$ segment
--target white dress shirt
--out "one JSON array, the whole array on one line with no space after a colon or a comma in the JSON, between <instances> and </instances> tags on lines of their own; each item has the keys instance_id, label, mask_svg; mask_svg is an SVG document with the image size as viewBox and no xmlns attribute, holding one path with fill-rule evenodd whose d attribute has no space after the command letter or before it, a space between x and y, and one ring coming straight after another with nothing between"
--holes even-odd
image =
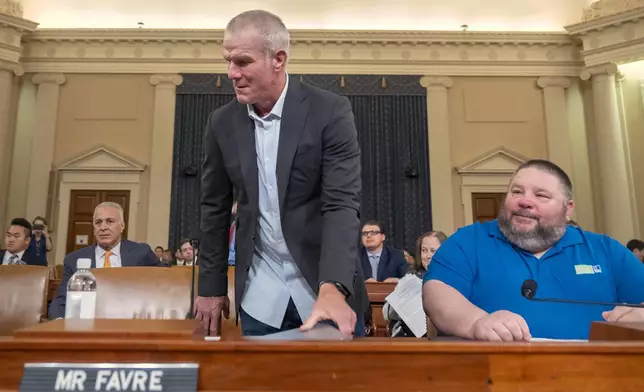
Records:
<instances>
[{"instance_id":1,"label":"white dress shirt","mask_svg":"<svg viewBox=\"0 0 644 392\"><path fill-rule=\"evenodd\" d=\"M14 256L9 251L5 251L4 254L2 265L9 265L10 260L11 256ZM22 258L25 252L25 250L23 250L15 254L18 256L18 260L22 260Z\"/></svg>"},{"instance_id":2,"label":"white dress shirt","mask_svg":"<svg viewBox=\"0 0 644 392\"><path fill-rule=\"evenodd\" d=\"M110 267L122 267L121 256L121 241L109 252L111 252L109 260L110 264ZM102 248L100 246L96 246L95 251L96 268L103 268L105 255L106 251Z\"/></svg>"},{"instance_id":3,"label":"white dress shirt","mask_svg":"<svg viewBox=\"0 0 644 392\"><path fill-rule=\"evenodd\" d=\"M251 265L246 283L241 305L245 312L258 321L276 328L280 328L290 299L292 298L302 321L306 320L310 315L316 298L313 290L308 284L296 264L285 242L280 215L276 170L282 113L289 82L287 74L286 84L278 100L270 113L262 118L257 115L252 106L248 104L248 113L255 123L255 145L257 157L259 197L258 233Z\"/></svg>"}]
</instances>

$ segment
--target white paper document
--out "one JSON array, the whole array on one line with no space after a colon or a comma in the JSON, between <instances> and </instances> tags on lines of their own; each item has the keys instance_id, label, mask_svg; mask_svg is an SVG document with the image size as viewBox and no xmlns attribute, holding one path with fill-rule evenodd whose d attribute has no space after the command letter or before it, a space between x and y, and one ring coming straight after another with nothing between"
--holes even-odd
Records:
<instances>
[{"instance_id":1,"label":"white paper document","mask_svg":"<svg viewBox=\"0 0 644 392\"><path fill-rule=\"evenodd\" d=\"M328 324L318 323L314 328L309 331L303 332L298 328L272 334L261 336L245 336L244 340L273 340L304 341L308 340L321 341L333 341L350 340L353 338L344 336L339 330Z\"/></svg>"},{"instance_id":2,"label":"white paper document","mask_svg":"<svg viewBox=\"0 0 644 392\"><path fill-rule=\"evenodd\" d=\"M560 339L540 338L532 338L531 337L530 342L571 342L584 343L588 342L588 340L574 339Z\"/></svg>"},{"instance_id":3,"label":"white paper document","mask_svg":"<svg viewBox=\"0 0 644 392\"><path fill-rule=\"evenodd\" d=\"M416 276L410 274L400 279L396 287L392 293L386 297L386 300L416 337L420 337L427 333L427 325L426 316L423 309L422 298L422 280Z\"/></svg>"}]
</instances>

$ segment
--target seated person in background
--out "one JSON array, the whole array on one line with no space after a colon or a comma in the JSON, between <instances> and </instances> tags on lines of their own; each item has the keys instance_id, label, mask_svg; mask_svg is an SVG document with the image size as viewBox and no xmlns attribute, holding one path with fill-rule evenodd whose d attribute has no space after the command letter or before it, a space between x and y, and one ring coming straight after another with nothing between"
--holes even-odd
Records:
<instances>
[{"instance_id":1,"label":"seated person in background","mask_svg":"<svg viewBox=\"0 0 644 392\"><path fill-rule=\"evenodd\" d=\"M639 260L644 263L644 241L639 240L637 239L633 239L628 242L626 246L638 259Z\"/></svg>"},{"instance_id":2,"label":"seated person in background","mask_svg":"<svg viewBox=\"0 0 644 392\"><path fill-rule=\"evenodd\" d=\"M182 265L188 266L192 266L193 262L194 251L193 247L189 238L185 238L180 241L181 260L182 258L183 263ZM195 258L196 265L199 265L195 256Z\"/></svg>"},{"instance_id":3,"label":"seated person in background","mask_svg":"<svg viewBox=\"0 0 644 392\"><path fill-rule=\"evenodd\" d=\"M407 260L408 269L413 267L415 263L415 259L414 258L407 250L403 250L403 252L406 262Z\"/></svg>"},{"instance_id":4,"label":"seated person in background","mask_svg":"<svg viewBox=\"0 0 644 392\"><path fill-rule=\"evenodd\" d=\"M48 232L47 223L44 217L38 216L32 221L32 231L31 240L27 252L34 256L33 257L41 259L38 265L48 265L47 258L47 252L50 252L53 248L51 236Z\"/></svg>"},{"instance_id":5,"label":"seated person in background","mask_svg":"<svg viewBox=\"0 0 644 392\"><path fill-rule=\"evenodd\" d=\"M425 233L417 240L416 251L418 256L415 259L414 265L410 268L409 273L414 274L420 278L423 279L429 265L434 255L438 249L447 238L446 234L441 231L430 231Z\"/></svg>"},{"instance_id":6,"label":"seated person in background","mask_svg":"<svg viewBox=\"0 0 644 392\"><path fill-rule=\"evenodd\" d=\"M383 225L375 221L369 221L363 225L361 233L362 243L364 247L361 252L361 263L362 269L366 282L395 282L406 274L408 269L407 262L402 251L393 248L388 246L384 246L385 236Z\"/></svg>"},{"instance_id":7,"label":"seated person in background","mask_svg":"<svg viewBox=\"0 0 644 392\"><path fill-rule=\"evenodd\" d=\"M441 245L448 237L441 231L429 231L420 236L417 241L416 250L416 257L413 264L409 269L408 274L412 274L421 279L423 279L429 264L433 256ZM384 319L390 323L391 337L399 337L414 336L413 333L389 304L385 303L383 310ZM428 332L429 336L435 336L437 331L428 319Z\"/></svg>"},{"instance_id":8,"label":"seated person in background","mask_svg":"<svg viewBox=\"0 0 644 392\"><path fill-rule=\"evenodd\" d=\"M92 268L106 268L140 266L161 266L160 262L149 245L121 239L125 226L123 216L123 210L121 206L112 202L105 202L98 205L94 210L93 221L95 244L76 250L65 257L64 262L63 278L54 299L49 306L49 319L64 318L68 280L77 270L77 259L82 258L92 258Z\"/></svg>"},{"instance_id":9,"label":"seated person in background","mask_svg":"<svg viewBox=\"0 0 644 392\"><path fill-rule=\"evenodd\" d=\"M177 249L175 253L175 259L173 263L171 264L175 265L180 266L184 265L184 261L182 257L182 254L181 249Z\"/></svg>"},{"instance_id":10,"label":"seated person in background","mask_svg":"<svg viewBox=\"0 0 644 392\"><path fill-rule=\"evenodd\" d=\"M511 179L505 200L497 220L474 224L460 229L445 242L436 253L425 277L423 300L425 311L439 330L447 334L468 339L505 341L528 340L532 337L562 339L587 339L591 322L604 320L626 322L644 321L644 309L631 308L620 306L613 308L603 306L529 301L521 295L524 280L532 279L538 283L535 298L547 298L592 301L638 303L644 301L644 265L620 243L606 236L590 232L567 224L574 207L571 181L565 172L553 163L543 160L530 160L520 166Z\"/></svg>"},{"instance_id":11,"label":"seated person in background","mask_svg":"<svg viewBox=\"0 0 644 392\"><path fill-rule=\"evenodd\" d=\"M164 248L161 246L156 246L154 250L154 252L156 256L159 261L163 261L163 256Z\"/></svg>"},{"instance_id":12,"label":"seated person in background","mask_svg":"<svg viewBox=\"0 0 644 392\"><path fill-rule=\"evenodd\" d=\"M172 253L170 249L164 249L163 253L162 254L161 260L164 264L168 264L168 265L172 264L173 260L172 257Z\"/></svg>"},{"instance_id":13,"label":"seated person in background","mask_svg":"<svg viewBox=\"0 0 644 392\"><path fill-rule=\"evenodd\" d=\"M46 260L37 257L30 252L27 252L31 239L32 226L25 218L14 218L11 222L9 227L6 232L4 239L4 246L6 250L0 251L0 260L2 265L10 265L14 264L47 266Z\"/></svg>"}]
</instances>

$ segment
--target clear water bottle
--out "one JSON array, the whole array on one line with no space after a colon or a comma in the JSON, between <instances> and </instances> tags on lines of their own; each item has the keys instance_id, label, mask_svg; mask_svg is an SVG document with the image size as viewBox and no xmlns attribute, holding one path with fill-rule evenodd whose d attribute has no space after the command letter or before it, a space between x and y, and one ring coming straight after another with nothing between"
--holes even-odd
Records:
<instances>
[{"instance_id":1,"label":"clear water bottle","mask_svg":"<svg viewBox=\"0 0 644 392\"><path fill-rule=\"evenodd\" d=\"M95 316L96 292L96 277L89 271L92 261L88 258L81 258L77 260L77 271L71 277L68 283L67 290L65 317L67 319L93 319Z\"/></svg>"}]
</instances>

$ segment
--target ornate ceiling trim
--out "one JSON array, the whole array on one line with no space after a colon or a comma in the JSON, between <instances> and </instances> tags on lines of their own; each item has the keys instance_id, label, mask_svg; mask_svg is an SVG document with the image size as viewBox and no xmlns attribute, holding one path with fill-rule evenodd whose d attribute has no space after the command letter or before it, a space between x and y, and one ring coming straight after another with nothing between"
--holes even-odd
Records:
<instances>
[{"instance_id":1,"label":"ornate ceiling trim","mask_svg":"<svg viewBox=\"0 0 644 392\"><path fill-rule=\"evenodd\" d=\"M328 73L363 74L367 73L461 75L577 75L583 63L579 55L580 47L568 34L554 33L510 33L390 31L386 32L301 30L292 32L292 42L290 68L293 73ZM226 72L226 63L220 58L223 30L210 30L80 29L59 30L38 30L25 39L22 61L26 72L84 72L189 73Z\"/></svg>"},{"instance_id":2,"label":"ornate ceiling trim","mask_svg":"<svg viewBox=\"0 0 644 392\"><path fill-rule=\"evenodd\" d=\"M20 62L22 45L22 36L35 30L38 24L13 16L0 13L0 69L7 69L12 70L16 75L21 75L23 71L19 63Z\"/></svg>"},{"instance_id":3,"label":"ornate ceiling trim","mask_svg":"<svg viewBox=\"0 0 644 392\"><path fill-rule=\"evenodd\" d=\"M610 16L644 6L644 0L600 0L596 1L588 7L583 10L582 19L585 22L608 16Z\"/></svg>"},{"instance_id":4,"label":"ornate ceiling trim","mask_svg":"<svg viewBox=\"0 0 644 392\"><path fill-rule=\"evenodd\" d=\"M22 17L23 13L23 9L22 5L20 1L12 0L0 0L0 14L5 14L14 16L18 17Z\"/></svg>"},{"instance_id":5,"label":"ornate ceiling trim","mask_svg":"<svg viewBox=\"0 0 644 392\"><path fill-rule=\"evenodd\" d=\"M582 40L582 55L586 65L591 66L609 62L622 63L640 60L644 59L644 7L639 7L631 10L595 19L588 22L567 26L567 30L574 37Z\"/></svg>"}]
</instances>

